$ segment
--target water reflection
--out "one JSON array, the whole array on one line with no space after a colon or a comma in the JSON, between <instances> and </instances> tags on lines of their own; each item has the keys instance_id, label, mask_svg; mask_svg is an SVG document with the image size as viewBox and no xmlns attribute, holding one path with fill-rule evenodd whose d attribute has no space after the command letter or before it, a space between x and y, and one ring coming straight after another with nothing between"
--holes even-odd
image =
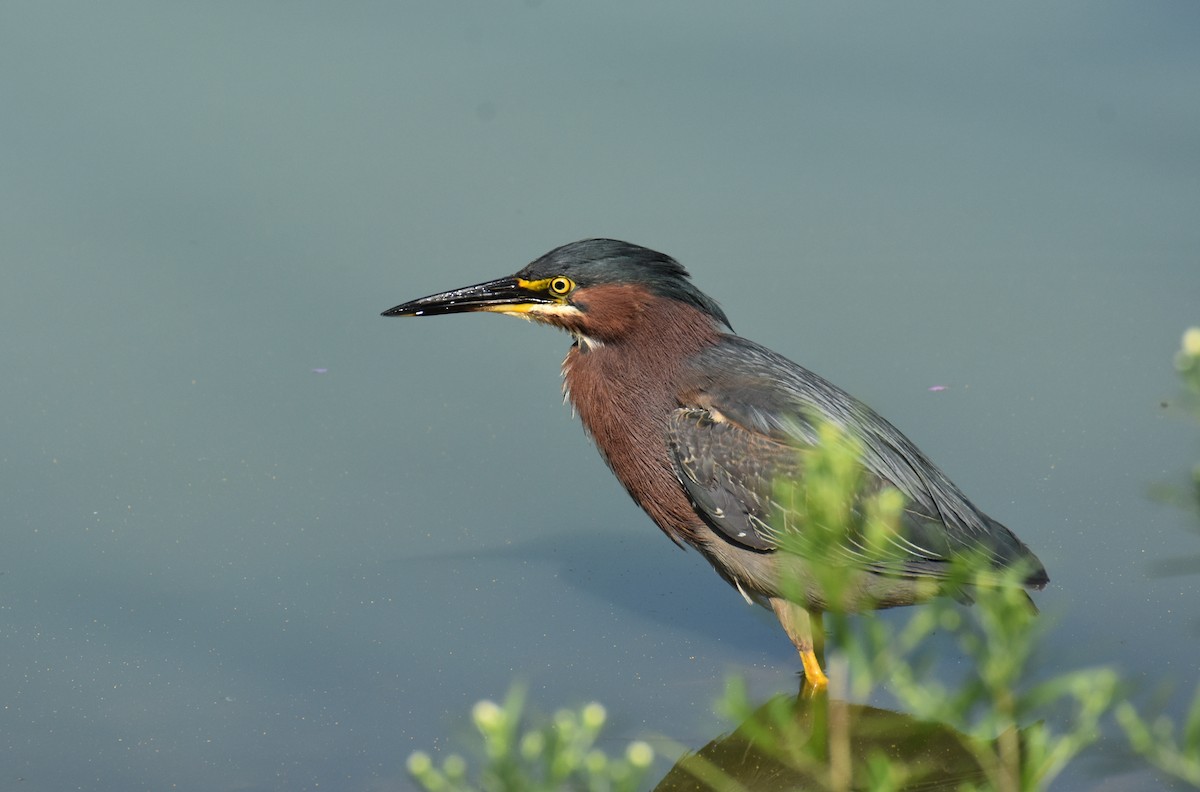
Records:
<instances>
[{"instance_id":1,"label":"water reflection","mask_svg":"<svg viewBox=\"0 0 1200 792\"><path fill-rule=\"evenodd\" d=\"M867 779L880 777L889 766L905 775L895 788L907 790L949 790L986 778L977 756L996 753L996 747L984 745L942 723L920 721L904 713L849 702L823 694L802 693L792 696L785 694L773 697L754 711L734 732L715 738L697 752L683 756L655 788L655 792L671 792L725 790L792 790L859 789L871 787Z\"/></svg>"}]
</instances>

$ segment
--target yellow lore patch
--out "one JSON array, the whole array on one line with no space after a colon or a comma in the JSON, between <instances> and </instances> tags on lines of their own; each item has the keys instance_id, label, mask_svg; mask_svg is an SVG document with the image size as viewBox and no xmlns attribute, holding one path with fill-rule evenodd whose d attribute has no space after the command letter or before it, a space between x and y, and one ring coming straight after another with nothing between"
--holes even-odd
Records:
<instances>
[{"instance_id":1,"label":"yellow lore patch","mask_svg":"<svg viewBox=\"0 0 1200 792\"><path fill-rule=\"evenodd\" d=\"M521 288L534 291L545 292L549 290L549 286L553 278L545 278L532 281L518 278L517 283Z\"/></svg>"}]
</instances>

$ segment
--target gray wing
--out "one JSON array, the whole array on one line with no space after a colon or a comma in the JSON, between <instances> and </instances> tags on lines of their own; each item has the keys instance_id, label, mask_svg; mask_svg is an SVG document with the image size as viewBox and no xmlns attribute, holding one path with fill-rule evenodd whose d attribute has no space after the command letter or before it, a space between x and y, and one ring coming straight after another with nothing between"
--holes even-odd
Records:
<instances>
[{"instance_id":1,"label":"gray wing","mask_svg":"<svg viewBox=\"0 0 1200 792\"><path fill-rule=\"evenodd\" d=\"M942 577L950 551L939 531L928 530L936 519L916 511L906 513L900 534L887 536L888 541L869 546L867 537L857 528L836 535L825 526L807 523L802 506L795 499L803 497L803 443L781 441L746 429L705 408L677 409L669 420L668 438L678 476L701 519L726 540L751 550L770 552L788 542L788 533L794 540L806 537L813 541L801 543L805 555L819 554L821 561L867 569L881 574ZM868 475L858 498L851 506L852 514L862 519L862 501L888 483L876 476Z\"/></svg>"},{"instance_id":2,"label":"gray wing","mask_svg":"<svg viewBox=\"0 0 1200 792\"><path fill-rule=\"evenodd\" d=\"M1008 529L976 508L903 434L874 411L819 376L765 348L736 336L728 336L695 358L695 395L672 416L668 433L678 475L703 520L724 537L754 550L769 551L779 546L772 525L788 525L796 510L778 502L775 483L782 477L799 482L804 477L799 452L817 443L816 422L831 422L859 440L863 448L864 497L892 485L906 497L906 509L899 533L880 561L869 562L872 568L899 574L940 576L947 561L962 553L981 554L998 570L1022 562L1031 570L1026 585L1041 587L1048 579L1036 557ZM866 554L851 535L839 553L848 561L879 558L879 547Z\"/></svg>"}]
</instances>

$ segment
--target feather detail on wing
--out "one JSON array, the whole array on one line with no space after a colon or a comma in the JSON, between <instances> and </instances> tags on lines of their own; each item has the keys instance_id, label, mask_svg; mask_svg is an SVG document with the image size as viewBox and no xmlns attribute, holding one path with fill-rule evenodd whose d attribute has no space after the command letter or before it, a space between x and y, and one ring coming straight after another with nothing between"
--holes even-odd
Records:
<instances>
[{"instance_id":1,"label":"feather detail on wing","mask_svg":"<svg viewBox=\"0 0 1200 792\"><path fill-rule=\"evenodd\" d=\"M1039 589L1046 582L1045 573L1029 550L1005 527L976 508L903 434L871 409L817 375L756 344L734 336L725 336L721 343L700 354L696 369L705 373L693 394L668 419L667 438L678 476L700 517L724 539L751 550L769 552L780 548L780 532L816 530L801 524L804 509L782 501L780 483L792 484L793 497L803 497L804 460L802 452L818 443L817 423L829 422L855 437L862 446L862 489L851 508L860 511L866 499L890 486L905 497L905 510L897 530L868 540L863 532L850 531L830 543L817 543L830 556L824 560L901 576L944 577L949 560L965 553L980 556L997 570L1019 563L1033 565L1025 584Z\"/></svg>"}]
</instances>

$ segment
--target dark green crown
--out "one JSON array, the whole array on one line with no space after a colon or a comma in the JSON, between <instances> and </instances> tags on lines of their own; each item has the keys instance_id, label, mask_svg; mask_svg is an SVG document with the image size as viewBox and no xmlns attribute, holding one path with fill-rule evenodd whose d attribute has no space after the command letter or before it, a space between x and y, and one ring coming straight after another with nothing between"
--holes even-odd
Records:
<instances>
[{"instance_id":1,"label":"dark green crown","mask_svg":"<svg viewBox=\"0 0 1200 792\"><path fill-rule=\"evenodd\" d=\"M517 273L517 277L532 281L561 275L571 278L581 288L602 284L639 284L659 296L676 300L692 305L727 327L729 322L723 311L716 302L694 286L686 269L674 259L662 253L620 240L597 238L569 243L546 253Z\"/></svg>"}]
</instances>

